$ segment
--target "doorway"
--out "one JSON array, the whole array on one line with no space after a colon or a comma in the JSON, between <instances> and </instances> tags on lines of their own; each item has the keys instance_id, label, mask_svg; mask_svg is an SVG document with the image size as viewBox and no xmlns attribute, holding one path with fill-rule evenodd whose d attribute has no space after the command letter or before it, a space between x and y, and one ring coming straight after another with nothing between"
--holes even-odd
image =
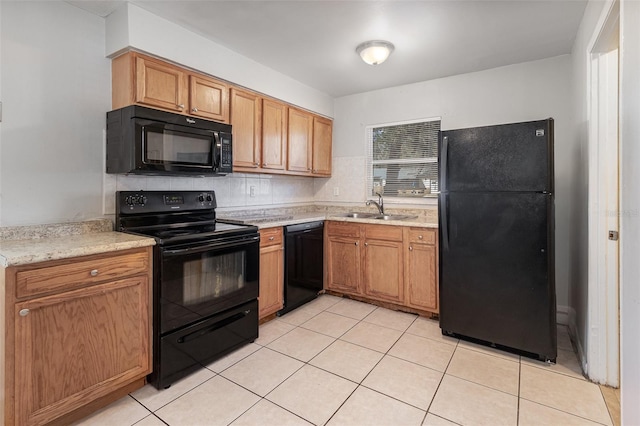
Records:
<instances>
[{"instance_id":1,"label":"doorway","mask_svg":"<svg viewBox=\"0 0 640 426\"><path fill-rule=\"evenodd\" d=\"M618 235L620 222L619 209L620 180L619 163L619 0L605 6L604 20L599 33L590 46L589 145L589 265L588 294L587 375L593 381L618 388L620 382L619 295L619 246Z\"/></svg>"}]
</instances>

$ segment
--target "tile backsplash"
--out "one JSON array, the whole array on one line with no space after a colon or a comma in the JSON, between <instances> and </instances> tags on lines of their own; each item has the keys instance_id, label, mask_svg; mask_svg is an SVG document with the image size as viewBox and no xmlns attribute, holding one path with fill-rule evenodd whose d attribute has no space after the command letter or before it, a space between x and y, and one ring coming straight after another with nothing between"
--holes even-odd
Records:
<instances>
[{"instance_id":1,"label":"tile backsplash","mask_svg":"<svg viewBox=\"0 0 640 426\"><path fill-rule=\"evenodd\" d=\"M314 203L314 178L286 176L235 173L224 177L170 177L154 176L104 175L103 186L104 201L103 215L115 215L115 191L160 190L211 190L215 191L218 206L222 208L233 208L246 207L250 208L265 207L306 203Z\"/></svg>"},{"instance_id":2,"label":"tile backsplash","mask_svg":"<svg viewBox=\"0 0 640 426\"><path fill-rule=\"evenodd\" d=\"M362 156L356 157L333 157L332 178L316 178L276 175L235 173L222 177L184 177L138 176L104 174L103 187L103 215L115 215L115 191L122 190L190 190L215 191L219 211L245 209L249 210L299 206L313 203L323 205L363 207L366 199L366 158ZM393 200L384 200L388 208L433 209L437 204L437 199L431 199L403 205Z\"/></svg>"}]
</instances>

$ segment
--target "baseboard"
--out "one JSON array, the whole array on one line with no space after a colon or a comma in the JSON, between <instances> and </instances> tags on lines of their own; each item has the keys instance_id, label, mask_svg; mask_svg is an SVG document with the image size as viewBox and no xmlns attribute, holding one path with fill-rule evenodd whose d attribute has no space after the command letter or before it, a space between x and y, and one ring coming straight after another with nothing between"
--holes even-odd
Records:
<instances>
[{"instance_id":1,"label":"baseboard","mask_svg":"<svg viewBox=\"0 0 640 426\"><path fill-rule=\"evenodd\" d=\"M557 324L568 326L569 324L569 313L571 309L569 306L561 305L557 306L556 315L556 320Z\"/></svg>"},{"instance_id":2,"label":"baseboard","mask_svg":"<svg viewBox=\"0 0 640 426\"><path fill-rule=\"evenodd\" d=\"M574 309L567 307L568 321L568 326L570 338L576 350L578 359L581 365L583 372L586 372L588 378L588 365L586 356L581 341L578 337L578 333L576 319L576 313Z\"/></svg>"}]
</instances>

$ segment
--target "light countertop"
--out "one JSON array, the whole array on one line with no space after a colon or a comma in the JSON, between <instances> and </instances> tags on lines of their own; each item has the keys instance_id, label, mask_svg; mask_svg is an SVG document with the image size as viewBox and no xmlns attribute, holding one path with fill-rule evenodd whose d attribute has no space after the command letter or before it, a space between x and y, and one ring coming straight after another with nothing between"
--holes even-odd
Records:
<instances>
[{"instance_id":1,"label":"light countertop","mask_svg":"<svg viewBox=\"0 0 640 426\"><path fill-rule=\"evenodd\" d=\"M244 218L245 223L254 225L261 229L266 228L285 226L314 221L329 220L382 225L410 226L414 227L437 228L438 224L431 221L423 217L401 220L384 220L368 218L354 218L344 217L344 213L334 213L314 212L312 213L306 213L294 214L283 217L278 217L272 220L257 218L253 222L250 218ZM220 220L225 220L225 217L220 217ZM232 216L227 216L228 219L232 219Z\"/></svg>"},{"instance_id":2,"label":"light countertop","mask_svg":"<svg viewBox=\"0 0 640 426\"><path fill-rule=\"evenodd\" d=\"M43 238L8 240L0 240L0 266L4 267L74 257L128 249L133 248L150 246L155 244L155 239L110 231L66 236L59 236Z\"/></svg>"}]
</instances>

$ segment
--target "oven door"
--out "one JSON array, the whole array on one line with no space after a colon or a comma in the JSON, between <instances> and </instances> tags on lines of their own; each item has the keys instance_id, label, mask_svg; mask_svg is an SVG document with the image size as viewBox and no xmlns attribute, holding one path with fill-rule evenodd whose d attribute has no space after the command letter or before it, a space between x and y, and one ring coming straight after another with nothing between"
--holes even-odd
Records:
<instances>
[{"instance_id":1,"label":"oven door","mask_svg":"<svg viewBox=\"0 0 640 426\"><path fill-rule=\"evenodd\" d=\"M259 236L251 236L249 240L217 243L213 241L195 246L183 246L160 249L160 269L157 292L160 333L162 335L257 298L259 293Z\"/></svg>"}]
</instances>

